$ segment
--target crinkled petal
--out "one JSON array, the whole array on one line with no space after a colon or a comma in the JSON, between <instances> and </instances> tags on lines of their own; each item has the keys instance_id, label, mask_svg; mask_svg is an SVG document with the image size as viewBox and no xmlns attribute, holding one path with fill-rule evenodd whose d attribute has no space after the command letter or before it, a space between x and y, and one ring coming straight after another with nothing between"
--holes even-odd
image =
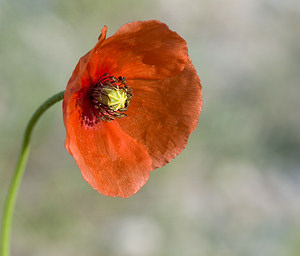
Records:
<instances>
[{"instance_id":1,"label":"crinkled petal","mask_svg":"<svg viewBox=\"0 0 300 256\"><path fill-rule=\"evenodd\" d=\"M129 197L138 191L148 180L152 162L146 149L139 143L130 136L121 130L117 122L101 122L91 127L81 124L81 112L76 103L79 97L75 94L69 102L69 104L64 113L67 135L65 145L70 154L72 154L81 171L83 177L94 189L98 190L101 194L109 196Z\"/></svg>"},{"instance_id":2,"label":"crinkled petal","mask_svg":"<svg viewBox=\"0 0 300 256\"><path fill-rule=\"evenodd\" d=\"M161 80L128 80L128 84L133 90L133 97L130 103L126 118L118 120L122 130L130 135L147 148L153 162L152 168L162 167L177 155L185 148L189 136L197 126L198 120L202 105L202 94L200 81L190 60L189 60L185 68L181 73L174 77Z\"/></svg>"},{"instance_id":3,"label":"crinkled petal","mask_svg":"<svg viewBox=\"0 0 300 256\"><path fill-rule=\"evenodd\" d=\"M186 42L177 33L170 30L167 25L155 20L150 21L138 21L123 25L117 33L111 37L103 41L100 46L96 46L93 50L89 60L92 65L88 65L89 72L91 77L96 78L106 72L118 76L124 76L128 79L159 79L173 76L182 71L186 64L188 55Z\"/></svg>"},{"instance_id":4,"label":"crinkled petal","mask_svg":"<svg viewBox=\"0 0 300 256\"><path fill-rule=\"evenodd\" d=\"M86 72L87 61L90 55L89 51L87 54L80 58L80 59L73 72L71 77L68 82L64 95L63 106L63 119L65 127L67 126L67 120L69 113L70 109L70 102L73 96L76 93L82 89L83 85L83 83L85 83L87 88L87 83L89 79L89 75L87 71Z\"/></svg>"}]
</instances>

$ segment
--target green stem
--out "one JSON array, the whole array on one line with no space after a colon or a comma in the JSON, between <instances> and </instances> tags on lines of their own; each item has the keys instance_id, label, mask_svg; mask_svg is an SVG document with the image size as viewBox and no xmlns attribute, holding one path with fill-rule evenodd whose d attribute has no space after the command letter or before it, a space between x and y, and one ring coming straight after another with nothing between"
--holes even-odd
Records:
<instances>
[{"instance_id":1,"label":"green stem","mask_svg":"<svg viewBox=\"0 0 300 256\"><path fill-rule=\"evenodd\" d=\"M29 121L26 128L23 140L22 148L18 163L13 176L6 199L2 222L1 256L10 256L10 241L11 233L12 219L19 187L23 176L29 153L30 149L30 140L32 131L36 123L41 115L49 108L56 103L64 98L64 91L58 93L51 97L42 104L35 112Z\"/></svg>"}]
</instances>

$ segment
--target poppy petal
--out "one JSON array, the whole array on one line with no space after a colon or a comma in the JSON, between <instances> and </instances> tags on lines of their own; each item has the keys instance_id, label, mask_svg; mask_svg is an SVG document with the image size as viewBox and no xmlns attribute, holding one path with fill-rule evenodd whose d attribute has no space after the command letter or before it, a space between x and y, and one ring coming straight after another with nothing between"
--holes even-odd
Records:
<instances>
[{"instance_id":1,"label":"poppy petal","mask_svg":"<svg viewBox=\"0 0 300 256\"><path fill-rule=\"evenodd\" d=\"M104 195L111 196L129 197L135 193L147 182L151 168L152 161L146 149L139 143L119 128L118 122L101 122L91 127L80 124L80 112L76 107L76 103L78 96L74 95L70 101L65 115L66 117L65 123L66 123L67 136L65 145L70 154L72 154L81 171L83 178L95 189Z\"/></svg>"},{"instance_id":2,"label":"poppy petal","mask_svg":"<svg viewBox=\"0 0 300 256\"><path fill-rule=\"evenodd\" d=\"M189 136L197 126L198 120L202 105L202 94L200 81L190 60L189 60L185 68L181 73L174 77L161 80L128 80L127 83L133 90L134 95L132 99L127 113L127 117L119 120L118 121L122 129L146 147L153 161L152 165L153 169L163 166L176 156L185 148Z\"/></svg>"},{"instance_id":3,"label":"poppy petal","mask_svg":"<svg viewBox=\"0 0 300 256\"><path fill-rule=\"evenodd\" d=\"M167 25L155 20L150 21L138 21L123 25L116 34L102 42L101 46L96 48L92 53L88 61L92 63L89 67L90 76L95 78L106 72L112 74L124 76L128 79L160 79L176 75L184 69L188 58L187 46L185 41L177 33L170 30Z\"/></svg>"}]
</instances>

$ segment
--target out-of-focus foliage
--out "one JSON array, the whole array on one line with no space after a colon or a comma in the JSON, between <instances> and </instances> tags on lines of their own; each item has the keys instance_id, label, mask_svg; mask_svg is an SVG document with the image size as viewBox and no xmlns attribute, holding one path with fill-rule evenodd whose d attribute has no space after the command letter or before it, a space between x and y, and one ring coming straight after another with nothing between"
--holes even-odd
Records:
<instances>
[{"instance_id":1,"label":"out-of-focus foliage","mask_svg":"<svg viewBox=\"0 0 300 256\"><path fill-rule=\"evenodd\" d=\"M88 0L84 1L0 0L0 205L1 212L8 185L19 151L23 131L26 123L32 113L43 100L64 88L79 58L93 47L104 24L108 26L110 36L123 24L135 20L160 19L187 40L191 58L203 83L204 104L198 128L192 135L187 147L182 154L165 167L153 172L150 181L137 195L125 200L104 197L93 190L82 179L75 163L63 147L65 133L59 104L45 114L35 130L31 155L18 200L13 229L12 246L12 255L65 255L150 256L154 255L257 256L295 256L300 254L300 120L299 116L300 102L300 32L300 3L296 0L281 1L275 0L202 0L108 1Z\"/></svg>"}]
</instances>

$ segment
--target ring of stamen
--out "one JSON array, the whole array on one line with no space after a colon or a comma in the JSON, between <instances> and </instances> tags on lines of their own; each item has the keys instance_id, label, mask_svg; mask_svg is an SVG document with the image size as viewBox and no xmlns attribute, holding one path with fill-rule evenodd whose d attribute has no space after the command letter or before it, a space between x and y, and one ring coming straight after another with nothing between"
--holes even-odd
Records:
<instances>
[{"instance_id":1,"label":"ring of stamen","mask_svg":"<svg viewBox=\"0 0 300 256\"><path fill-rule=\"evenodd\" d=\"M130 101L132 97L132 89L130 89L126 83L126 78L121 76L117 78L106 73L107 74L102 75L96 84L95 84L90 93L92 106L92 114L99 120L106 121L110 122L116 118L126 117L125 111L127 111Z\"/></svg>"}]
</instances>

